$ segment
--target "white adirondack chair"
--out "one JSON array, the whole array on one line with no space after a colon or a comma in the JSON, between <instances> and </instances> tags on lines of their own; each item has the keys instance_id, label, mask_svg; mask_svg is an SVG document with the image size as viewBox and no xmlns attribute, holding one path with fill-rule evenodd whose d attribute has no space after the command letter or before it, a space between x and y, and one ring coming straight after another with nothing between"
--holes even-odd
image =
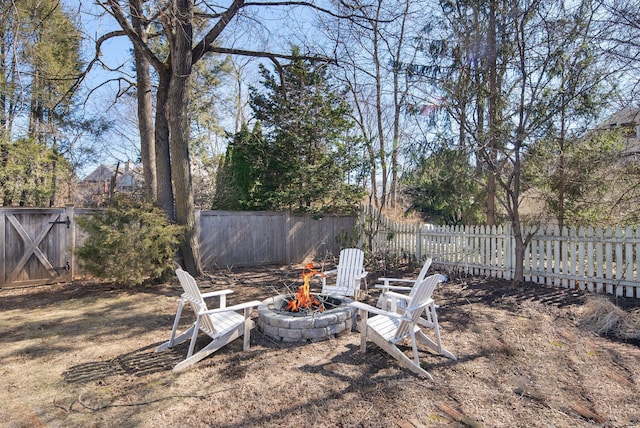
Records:
<instances>
[{"instance_id":1,"label":"white adirondack chair","mask_svg":"<svg viewBox=\"0 0 640 428\"><path fill-rule=\"evenodd\" d=\"M254 322L250 319L251 309L258 306L262 302L254 301L227 307L226 302L226 296L234 292L228 289L206 293L201 293L196 281L190 274L183 270L177 268L176 273L184 292L178 301L178 307L172 330L170 340L157 347L156 352L171 348L175 345L190 339L191 341L186 359L182 361L174 367L173 371L176 372L184 369L208 356L238 337L244 336L243 350L248 350L250 346L250 331L254 326ZM196 320L186 331L177 336L176 335L185 302L191 305L196 315ZM198 334L201 330L211 338L211 342L194 354L194 350ZM203 299L217 296L220 301L219 308L210 310ZM241 309L243 314L238 313Z\"/></svg>"},{"instance_id":2,"label":"white adirondack chair","mask_svg":"<svg viewBox=\"0 0 640 428\"><path fill-rule=\"evenodd\" d=\"M455 355L445 349L442 345L434 301L431 296L440 279L440 275L432 275L413 286L409 295L400 294L390 291L389 294L395 298L405 300L407 303L401 314L395 311L388 311L359 302L353 302L349 304L360 311L361 352L366 352L366 340L371 340L382 349L399 361L401 365L419 375L433 380L432 376L420 366L417 342L424 344L439 354L456 361ZM430 328L434 329L436 337L435 342L421 331L420 325L425 325L419 320L426 311L431 324ZM413 359L409 358L397 345L400 341L411 338ZM369 312L376 315L368 317Z\"/></svg>"},{"instance_id":3,"label":"white adirondack chair","mask_svg":"<svg viewBox=\"0 0 640 428\"><path fill-rule=\"evenodd\" d=\"M405 302L390 297L387 293L390 291L402 291L407 292L411 291L413 285L422 281L426 276L427 272L430 267L432 262L432 258L427 258L417 278L416 279L394 278L382 277L377 279L379 281L383 281L383 284L377 284L373 287L383 290L379 297L377 304L378 307L384 310L388 310L396 311L397 309L396 304L404 304Z\"/></svg>"},{"instance_id":4,"label":"white adirondack chair","mask_svg":"<svg viewBox=\"0 0 640 428\"><path fill-rule=\"evenodd\" d=\"M324 272L322 279L322 294L351 297L358 301L360 290L361 282L364 278L366 288L366 279L367 273L364 269L364 252L356 248L346 248L340 251L338 266L335 269ZM327 277L336 274L336 279L335 283L327 283Z\"/></svg>"}]
</instances>

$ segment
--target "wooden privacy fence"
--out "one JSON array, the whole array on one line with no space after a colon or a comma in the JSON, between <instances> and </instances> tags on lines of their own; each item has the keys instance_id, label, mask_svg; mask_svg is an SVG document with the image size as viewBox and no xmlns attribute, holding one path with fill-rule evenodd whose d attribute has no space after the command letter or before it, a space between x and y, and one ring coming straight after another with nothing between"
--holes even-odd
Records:
<instances>
[{"instance_id":1,"label":"wooden privacy fence","mask_svg":"<svg viewBox=\"0 0 640 428\"><path fill-rule=\"evenodd\" d=\"M233 266L242 266L295 263L312 259L321 260L328 256L336 256L352 235L357 218L353 216L295 214L291 213L275 212L199 211L199 235L201 259L203 265L207 268Z\"/></svg>"},{"instance_id":2,"label":"wooden privacy fence","mask_svg":"<svg viewBox=\"0 0 640 428\"><path fill-rule=\"evenodd\" d=\"M526 247L524 257L525 280L540 284L568 288L575 288L620 296L640 298L640 279L638 275L640 264L640 229L636 227L616 228L565 228L561 230L556 226L524 228L524 236L532 234L531 244ZM370 208L364 208L361 221L371 227L376 224L378 229L372 241L372 249L375 254L390 254L402 257L414 257L420 260L430 255L440 267L467 274L512 279L515 271L515 246L510 226L439 226L420 224L404 224L391 221Z\"/></svg>"},{"instance_id":3,"label":"wooden privacy fence","mask_svg":"<svg viewBox=\"0 0 640 428\"><path fill-rule=\"evenodd\" d=\"M197 221L202 265L206 269L221 267L296 263L312 259L318 260L337 255L352 234L356 221L354 216L309 215L274 212L249 212L197 211ZM65 208L0 208L0 287L32 285L67 281L82 273L74 250L82 244L84 235L75 222L77 217L95 215L100 209L75 208L70 206Z\"/></svg>"}]
</instances>

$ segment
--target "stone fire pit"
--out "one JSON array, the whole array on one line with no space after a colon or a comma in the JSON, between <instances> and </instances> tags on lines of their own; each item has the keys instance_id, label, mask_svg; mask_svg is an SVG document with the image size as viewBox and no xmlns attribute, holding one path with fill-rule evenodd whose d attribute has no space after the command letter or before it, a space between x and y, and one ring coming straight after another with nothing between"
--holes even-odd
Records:
<instances>
[{"instance_id":1,"label":"stone fire pit","mask_svg":"<svg viewBox=\"0 0 640 428\"><path fill-rule=\"evenodd\" d=\"M347 329L352 329L355 310L347 306L353 300L343 297L320 295L315 296L325 303L325 308L324 312L316 311L289 312L285 310L288 300L293 297L289 295L279 295L264 300L258 308L258 326L262 333L274 339L289 342L300 342L325 340Z\"/></svg>"}]
</instances>

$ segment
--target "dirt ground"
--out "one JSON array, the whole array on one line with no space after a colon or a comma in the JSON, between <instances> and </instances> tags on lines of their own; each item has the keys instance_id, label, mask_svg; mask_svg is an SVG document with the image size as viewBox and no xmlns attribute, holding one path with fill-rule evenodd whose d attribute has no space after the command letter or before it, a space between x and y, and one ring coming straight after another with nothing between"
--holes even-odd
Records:
<instances>
[{"instance_id":1,"label":"dirt ground","mask_svg":"<svg viewBox=\"0 0 640 428\"><path fill-rule=\"evenodd\" d=\"M502 280L457 277L439 286L435 293L445 346L459 358L456 362L421 349L421 361L436 381L425 380L400 367L394 360L370 343L366 354L359 352L359 333L349 331L322 342L295 344L276 342L256 331L251 334L251 349L244 353L239 339L187 370L174 375L170 368L187 354L187 343L169 351L154 353L155 347L168 339L180 292L178 281L131 290L88 281L0 291L0 427L280 427L297 426L364 427L623 427L640 426L640 343L599 336L581 325L587 296L579 292L528 285L519 289ZM273 296L299 286L299 265L253 269L221 269L198 280L205 291L232 288L229 304ZM640 302L620 300L620 304L629 311ZM371 286L367 302L374 303L378 293ZM415 277L414 270L384 273ZM378 274L370 274L368 284L373 285Z\"/></svg>"}]
</instances>

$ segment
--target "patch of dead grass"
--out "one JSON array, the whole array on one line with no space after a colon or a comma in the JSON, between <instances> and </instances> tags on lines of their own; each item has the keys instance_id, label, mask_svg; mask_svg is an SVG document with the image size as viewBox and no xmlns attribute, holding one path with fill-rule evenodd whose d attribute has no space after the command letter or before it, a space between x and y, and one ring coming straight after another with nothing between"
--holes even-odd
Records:
<instances>
[{"instance_id":1,"label":"patch of dead grass","mask_svg":"<svg viewBox=\"0 0 640 428\"><path fill-rule=\"evenodd\" d=\"M600 296L596 296L588 299L581 309L581 313L582 319L580 324L584 327L589 329L602 336L610 336L622 339L640 339L640 309L635 309L630 311L626 311L613 303L610 299Z\"/></svg>"}]
</instances>

